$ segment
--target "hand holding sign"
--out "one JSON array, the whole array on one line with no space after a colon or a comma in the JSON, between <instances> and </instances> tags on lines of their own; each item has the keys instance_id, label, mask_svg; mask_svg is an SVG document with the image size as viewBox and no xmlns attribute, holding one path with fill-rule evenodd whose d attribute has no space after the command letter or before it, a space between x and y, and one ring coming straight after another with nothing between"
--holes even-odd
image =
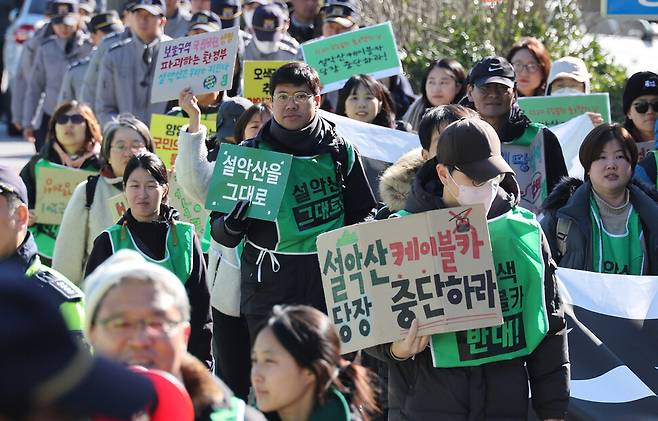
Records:
<instances>
[{"instance_id":1,"label":"hand holding sign","mask_svg":"<svg viewBox=\"0 0 658 421\"><path fill-rule=\"evenodd\" d=\"M405 360L423 351L427 346L429 342L430 336L418 336L418 320L414 319L408 332L406 337L402 340L396 341L391 344L390 352L395 359Z\"/></svg>"},{"instance_id":2,"label":"hand holding sign","mask_svg":"<svg viewBox=\"0 0 658 421\"><path fill-rule=\"evenodd\" d=\"M199 107L197 98L194 95L191 88L187 87L188 88L183 89L179 94L178 102L183 111L188 114L189 118L189 126L188 130L190 133L194 133L198 132L200 127L201 121L200 114L201 116L201 111Z\"/></svg>"},{"instance_id":3,"label":"hand holding sign","mask_svg":"<svg viewBox=\"0 0 658 421\"><path fill-rule=\"evenodd\" d=\"M227 233L231 235L240 235L245 233L249 227L250 221L248 220L246 215L250 204L250 200L239 200L229 214L224 218L224 226Z\"/></svg>"}]
</instances>

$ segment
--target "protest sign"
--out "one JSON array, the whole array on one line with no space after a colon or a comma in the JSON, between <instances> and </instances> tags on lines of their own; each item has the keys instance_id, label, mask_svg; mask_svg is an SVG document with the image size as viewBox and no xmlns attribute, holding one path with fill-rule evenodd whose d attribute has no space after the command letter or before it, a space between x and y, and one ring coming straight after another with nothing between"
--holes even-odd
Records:
<instances>
[{"instance_id":1,"label":"protest sign","mask_svg":"<svg viewBox=\"0 0 658 421\"><path fill-rule=\"evenodd\" d=\"M110 214L112 215L112 220L117 221L122 217L125 212L129 207L126 199L124 194L121 193L108 199L107 204L110 210Z\"/></svg>"},{"instance_id":2,"label":"protest sign","mask_svg":"<svg viewBox=\"0 0 658 421\"><path fill-rule=\"evenodd\" d=\"M36 186L36 197L35 210L37 221L41 224L47 224L60 225L64 211L77 185L96 172L74 169L64 166L50 163L47 165L40 167L37 173Z\"/></svg>"},{"instance_id":3,"label":"protest sign","mask_svg":"<svg viewBox=\"0 0 658 421\"><path fill-rule=\"evenodd\" d=\"M413 320L418 319L419 329L418 336L502 324L502 318L487 225L482 206L445 209L346 227L320 235L316 241L328 314L336 328L342 343L341 354L404 338Z\"/></svg>"},{"instance_id":4,"label":"protest sign","mask_svg":"<svg viewBox=\"0 0 658 421\"><path fill-rule=\"evenodd\" d=\"M277 216L286 187L293 157L291 155L254 148L244 147L225 143L221 145L212 177L205 205L206 209L227 212L231 211L238 200L248 199L252 202L247 213L248 217L270 221L274 221Z\"/></svg>"},{"instance_id":5,"label":"protest sign","mask_svg":"<svg viewBox=\"0 0 658 421\"><path fill-rule=\"evenodd\" d=\"M176 116L171 116L159 114L153 114L151 118L150 130L156 149L156 153L163 161L168 169L173 169L178 152L178 139L180 128L189 123L189 118ZM216 125L216 114L201 114L201 123L207 128L209 137L215 133Z\"/></svg>"},{"instance_id":6,"label":"protest sign","mask_svg":"<svg viewBox=\"0 0 658 421\"><path fill-rule=\"evenodd\" d=\"M532 122L543 124L550 127L563 123L586 112L592 112L601 114L603 121L609 123L611 119L610 114L610 106L608 93L595 93L597 94L553 96L523 97L518 99L518 103L520 107Z\"/></svg>"},{"instance_id":7,"label":"protest sign","mask_svg":"<svg viewBox=\"0 0 658 421\"><path fill-rule=\"evenodd\" d=\"M648 141L644 142L640 142L636 143L636 144L638 151L638 161L639 161L646 157L647 154L655 149L656 144L655 141Z\"/></svg>"},{"instance_id":8,"label":"protest sign","mask_svg":"<svg viewBox=\"0 0 658 421\"><path fill-rule=\"evenodd\" d=\"M520 206L537 213L541 205L548 195L543 136L538 136L531 144L527 146L511 144L502 144L502 156L514 170L520 190L521 197Z\"/></svg>"},{"instance_id":9,"label":"protest sign","mask_svg":"<svg viewBox=\"0 0 658 421\"><path fill-rule=\"evenodd\" d=\"M194 225L196 234L199 240L203 239L209 220L210 213L200 204L193 200L183 189L178 182L175 172L169 183L169 205L178 210L182 221L190 223Z\"/></svg>"},{"instance_id":10,"label":"protest sign","mask_svg":"<svg viewBox=\"0 0 658 421\"><path fill-rule=\"evenodd\" d=\"M243 96L255 103L257 103L270 100L269 81L273 73L280 67L289 61L258 61L244 60L244 83Z\"/></svg>"},{"instance_id":11,"label":"protest sign","mask_svg":"<svg viewBox=\"0 0 658 421\"><path fill-rule=\"evenodd\" d=\"M219 91L226 91L231 89L233 81L233 72L238 46L239 33L237 26L220 31L204 33L171 40L160 43L157 59L155 65L154 78L152 83L151 98L152 103L161 102L178 98L179 91L190 86L195 95L208 92Z\"/></svg>"},{"instance_id":12,"label":"protest sign","mask_svg":"<svg viewBox=\"0 0 658 421\"><path fill-rule=\"evenodd\" d=\"M388 22L329 37L306 42L301 46L305 62L315 69L318 73L323 86L322 94L340 89L351 76L358 74L368 74L376 78L382 78L402 73L402 66L398 55L396 43L390 22Z\"/></svg>"}]
</instances>

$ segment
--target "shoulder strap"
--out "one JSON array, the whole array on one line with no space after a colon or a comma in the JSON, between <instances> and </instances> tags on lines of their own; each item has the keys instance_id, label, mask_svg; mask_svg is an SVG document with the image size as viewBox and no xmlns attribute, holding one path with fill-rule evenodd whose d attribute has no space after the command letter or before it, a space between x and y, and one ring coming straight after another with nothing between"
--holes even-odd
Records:
<instances>
[{"instance_id":1,"label":"shoulder strap","mask_svg":"<svg viewBox=\"0 0 658 421\"><path fill-rule=\"evenodd\" d=\"M564 218L558 218L556 228L556 236L559 255L560 258L565 255L566 251L568 234L570 227L572 223L572 220Z\"/></svg>"},{"instance_id":2,"label":"shoulder strap","mask_svg":"<svg viewBox=\"0 0 658 421\"><path fill-rule=\"evenodd\" d=\"M341 137L336 135L333 142L331 146L330 153L333 161L335 165L337 180L343 190L346 186L345 181L348 175L349 167L347 147L344 141Z\"/></svg>"},{"instance_id":3,"label":"shoulder strap","mask_svg":"<svg viewBox=\"0 0 658 421\"><path fill-rule=\"evenodd\" d=\"M92 175L87 178L86 191L86 195L85 208L90 209L94 199L95 192L100 175Z\"/></svg>"}]
</instances>

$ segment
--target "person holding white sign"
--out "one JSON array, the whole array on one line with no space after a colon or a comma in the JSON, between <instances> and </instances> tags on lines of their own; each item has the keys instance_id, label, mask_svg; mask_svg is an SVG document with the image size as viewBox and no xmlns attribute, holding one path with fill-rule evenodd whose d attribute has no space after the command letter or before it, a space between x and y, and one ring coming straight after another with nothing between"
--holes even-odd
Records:
<instances>
[{"instance_id":1,"label":"person holding white sign","mask_svg":"<svg viewBox=\"0 0 658 421\"><path fill-rule=\"evenodd\" d=\"M435 160L428 161L418 172L405 207L397 216L459 206L484 206L487 216L497 281L504 321L501 326L428 336L418 336L418 321L414 319L405 339L370 348L366 351L389 364L389 420L481 420L488 419L527 420L529 385L532 393L532 405L540 420L564 420L569 400L569 368L565 319L557 291L555 272L548 244L534 215L519 206L519 189L514 173L501 155L500 141L493 127L478 118L463 118L449 125L439 137ZM467 276L457 278L467 288Z\"/></svg>"},{"instance_id":2,"label":"person holding white sign","mask_svg":"<svg viewBox=\"0 0 658 421\"><path fill-rule=\"evenodd\" d=\"M105 55L102 62L97 87L96 103L94 107L102 124L105 124L120 113L130 113L136 116L140 121L150 122L152 113L165 114L167 102L163 102L151 104L151 91L153 84L153 79L160 43L172 39L162 32L166 21L164 0L138 0L131 9L131 30L132 36L113 45Z\"/></svg>"},{"instance_id":3,"label":"person holding white sign","mask_svg":"<svg viewBox=\"0 0 658 421\"><path fill-rule=\"evenodd\" d=\"M560 267L604 273L636 275L658 275L658 224L655 219L658 214L658 194L655 190L631 179L636 164L638 151L634 140L627 130L617 123L599 125L585 137L579 151L580 162L585 170L585 181L571 178L563 181L548 198L543 206L545 215L542 224L557 263Z\"/></svg>"}]
</instances>

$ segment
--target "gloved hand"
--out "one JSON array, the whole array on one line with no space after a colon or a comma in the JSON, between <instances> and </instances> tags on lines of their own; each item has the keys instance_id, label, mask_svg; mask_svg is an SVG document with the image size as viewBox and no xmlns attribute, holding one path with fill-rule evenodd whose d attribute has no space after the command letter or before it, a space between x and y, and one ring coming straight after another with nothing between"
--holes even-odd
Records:
<instances>
[{"instance_id":1,"label":"gloved hand","mask_svg":"<svg viewBox=\"0 0 658 421\"><path fill-rule=\"evenodd\" d=\"M246 199L237 201L230 213L225 216L224 221L224 227L226 232L230 235L243 235L247 230L251 221L247 218L246 214L250 204L250 200Z\"/></svg>"}]
</instances>

